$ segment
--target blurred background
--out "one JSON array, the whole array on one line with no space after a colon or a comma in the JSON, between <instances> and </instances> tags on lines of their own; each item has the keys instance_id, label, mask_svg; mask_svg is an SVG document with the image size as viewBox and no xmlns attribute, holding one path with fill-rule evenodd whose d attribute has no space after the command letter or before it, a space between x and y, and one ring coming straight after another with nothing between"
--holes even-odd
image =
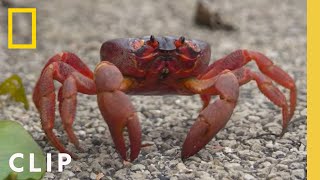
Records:
<instances>
[{"instance_id":1,"label":"blurred background","mask_svg":"<svg viewBox=\"0 0 320 180\"><path fill-rule=\"evenodd\" d=\"M99 48L104 41L115 38L130 37L173 35L208 41L211 46L212 60L220 58L238 49L247 49L259 51L266 55L295 79L298 89L298 103L296 113L284 137L280 139L271 134L281 133L281 111L264 97L257 88L254 82L249 83L241 88L241 95L234 113L226 127L200 152L183 163L180 158L181 146L201 107L200 97L165 96L161 97L133 96L132 100L138 112L143 132L143 142L153 144L143 149L138 159L132 165L124 165L115 150L106 125L101 116L94 96L79 95L76 119L74 129L85 151L79 152L68 142L57 113L56 132L68 148L82 158L74 162L62 173L55 172L46 174L45 179L96 179L98 174L103 174L103 179L224 179L306 179L306 26L306 1L298 0L245 0L241 1L231 0L219 1L215 0L205 1L183 0L169 1L133 0L129 2L124 0L93 0L89 1L63 0L46 1L34 0L2 0L0 4L0 82L14 73L22 77L30 103L31 93L42 68L49 58L62 51L70 51L76 53L92 70L99 61ZM11 7L37 7L37 50L8 50L7 45L7 10ZM8 102L7 97L0 97L0 119L10 119L18 121L30 132L45 152L57 153L47 141L41 128L38 114L32 104L30 111L25 111L19 103ZM30 15L15 15L13 20L14 36L14 43L30 43ZM247 65L257 70L255 63L251 63ZM203 3L199 13L199 2Z\"/></svg>"}]
</instances>

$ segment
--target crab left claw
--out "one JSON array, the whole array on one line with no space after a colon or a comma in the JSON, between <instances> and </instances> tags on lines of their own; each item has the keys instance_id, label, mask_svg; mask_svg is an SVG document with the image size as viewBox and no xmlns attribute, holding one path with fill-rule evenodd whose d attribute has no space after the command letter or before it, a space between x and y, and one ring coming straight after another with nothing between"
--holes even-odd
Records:
<instances>
[{"instance_id":1,"label":"crab left claw","mask_svg":"<svg viewBox=\"0 0 320 180\"><path fill-rule=\"evenodd\" d=\"M226 125L232 114L236 104L239 94L239 84L237 79L235 75L230 71L226 70L216 77L211 79L205 80L190 79L185 82L185 86L190 89L198 93L207 93L220 95L220 99L216 100L214 103L210 104L203 109L200 113L196 121L190 130L183 145L181 154L181 158L185 159L195 154L199 151Z\"/></svg>"},{"instance_id":2,"label":"crab left claw","mask_svg":"<svg viewBox=\"0 0 320 180\"><path fill-rule=\"evenodd\" d=\"M129 98L125 93L120 90L124 78L118 68L109 62L103 61L96 67L95 74L95 81L97 89L97 95L99 108L104 119L107 123L115 145L115 147L123 159L127 161L127 149L125 144L125 140L123 134L124 129L127 128L129 136L130 144L130 160L132 161L137 158L139 154L141 146L141 130L137 115L131 102Z\"/></svg>"}]
</instances>

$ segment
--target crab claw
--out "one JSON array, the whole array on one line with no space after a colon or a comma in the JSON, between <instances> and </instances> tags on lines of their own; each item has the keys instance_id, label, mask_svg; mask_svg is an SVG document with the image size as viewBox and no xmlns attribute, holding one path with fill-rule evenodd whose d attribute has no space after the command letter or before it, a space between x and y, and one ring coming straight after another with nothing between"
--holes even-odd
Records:
<instances>
[{"instance_id":1,"label":"crab claw","mask_svg":"<svg viewBox=\"0 0 320 180\"><path fill-rule=\"evenodd\" d=\"M230 71L225 71L218 76L212 79L213 85L212 83L208 89L208 92L211 91L217 92L221 97L213 103L206 106L200 113L195 123L191 128L183 145L181 154L181 158L184 159L189 157L195 154L205 146L222 128L226 125L232 114L236 104L239 94L239 86L238 81L234 75ZM195 81L191 79L186 83L187 87L197 90L197 88L201 90L209 83L205 80ZM210 101L206 101L206 103ZM206 98L203 99L207 100Z\"/></svg>"},{"instance_id":2,"label":"crab claw","mask_svg":"<svg viewBox=\"0 0 320 180\"><path fill-rule=\"evenodd\" d=\"M107 92L98 94L98 102L101 113L107 123L114 142L116 148L124 160L127 160L127 150L123 134L124 129L127 128L129 136L130 144L130 151L131 149L130 160L132 161L137 158L140 151L141 145L141 131L137 115L133 110L132 106L127 95L126 95L120 91L116 91L112 93Z\"/></svg>"},{"instance_id":3,"label":"crab claw","mask_svg":"<svg viewBox=\"0 0 320 180\"><path fill-rule=\"evenodd\" d=\"M223 100L217 100L215 103L211 104L200 113L198 118L190 130L184 143L182 148L181 157L183 160L195 154L203 148L227 123L231 116L234 108L234 105Z\"/></svg>"},{"instance_id":4,"label":"crab claw","mask_svg":"<svg viewBox=\"0 0 320 180\"><path fill-rule=\"evenodd\" d=\"M135 160L138 156L141 148L141 130L137 115L131 102L129 97L126 94L119 90L121 83L123 79L121 72L112 64L107 62L101 62L97 67L95 73L95 80L97 88L97 92L98 102L99 108L104 119L107 123L115 145L115 147L123 159L127 161L127 149L125 143L125 139L123 135L124 128L127 128L129 136L130 146L130 159L131 161Z\"/></svg>"}]
</instances>

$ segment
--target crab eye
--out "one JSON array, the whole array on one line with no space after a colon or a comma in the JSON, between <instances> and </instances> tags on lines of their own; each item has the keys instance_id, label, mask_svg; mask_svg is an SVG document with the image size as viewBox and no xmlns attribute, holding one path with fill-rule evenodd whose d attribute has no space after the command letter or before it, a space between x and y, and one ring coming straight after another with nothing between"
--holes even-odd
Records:
<instances>
[{"instance_id":1,"label":"crab eye","mask_svg":"<svg viewBox=\"0 0 320 180\"><path fill-rule=\"evenodd\" d=\"M199 53L200 51L200 49L198 45L192 41L188 40L186 40L184 36L181 36L179 39L175 40L175 42L174 43L178 51L183 52L189 51L193 51L195 53Z\"/></svg>"},{"instance_id":2,"label":"crab eye","mask_svg":"<svg viewBox=\"0 0 320 180\"><path fill-rule=\"evenodd\" d=\"M182 35L179 39L174 42L175 46L178 48L184 45L185 43L185 37L183 36Z\"/></svg>"},{"instance_id":3,"label":"crab eye","mask_svg":"<svg viewBox=\"0 0 320 180\"><path fill-rule=\"evenodd\" d=\"M190 40L186 40L182 35L179 39L175 40L174 45L175 43L176 49L176 51L179 56L180 56L180 60L185 62L193 60L198 56L201 50L200 49L198 45L194 42Z\"/></svg>"},{"instance_id":4,"label":"crab eye","mask_svg":"<svg viewBox=\"0 0 320 180\"><path fill-rule=\"evenodd\" d=\"M157 48L159 44L158 42L152 34L150 37L150 40L147 41L147 45L148 45L154 48Z\"/></svg>"}]
</instances>

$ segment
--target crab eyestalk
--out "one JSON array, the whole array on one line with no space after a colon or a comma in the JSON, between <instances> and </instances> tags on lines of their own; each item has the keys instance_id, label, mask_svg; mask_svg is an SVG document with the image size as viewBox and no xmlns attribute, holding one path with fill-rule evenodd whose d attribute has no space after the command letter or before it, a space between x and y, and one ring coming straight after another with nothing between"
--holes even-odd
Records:
<instances>
[{"instance_id":1,"label":"crab eyestalk","mask_svg":"<svg viewBox=\"0 0 320 180\"><path fill-rule=\"evenodd\" d=\"M183 36L182 36L177 40L175 42L175 46L178 48L184 45L185 41L185 37Z\"/></svg>"},{"instance_id":2,"label":"crab eyestalk","mask_svg":"<svg viewBox=\"0 0 320 180\"><path fill-rule=\"evenodd\" d=\"M182 35L179 39L181 44L184 44L185 42L185 37L183 36Z\"/></svg>"},{"instance_id":3,"label":"crab eyestalk","mask_svg":"<svg viewBox=\"0 0 320 180\"><path fill-rule=\"evenodd\" d=\"M153 42L151 43L155 42L155 38L154 35L151 35L150 38L150 42Z\"/></svg>"},{"instance_id":4,"label":"crab eyestalk","mask_svg":"<svg viewBox=\"0 0 320 180\"><path fill-rule=\"evenodd\" d=\"M147 41L147 44L154 48L157 48L158 47L158 43L155 38L153 34L152 36L151 34L150 39L151 40Z\"/></svg>"}]
</instances>

